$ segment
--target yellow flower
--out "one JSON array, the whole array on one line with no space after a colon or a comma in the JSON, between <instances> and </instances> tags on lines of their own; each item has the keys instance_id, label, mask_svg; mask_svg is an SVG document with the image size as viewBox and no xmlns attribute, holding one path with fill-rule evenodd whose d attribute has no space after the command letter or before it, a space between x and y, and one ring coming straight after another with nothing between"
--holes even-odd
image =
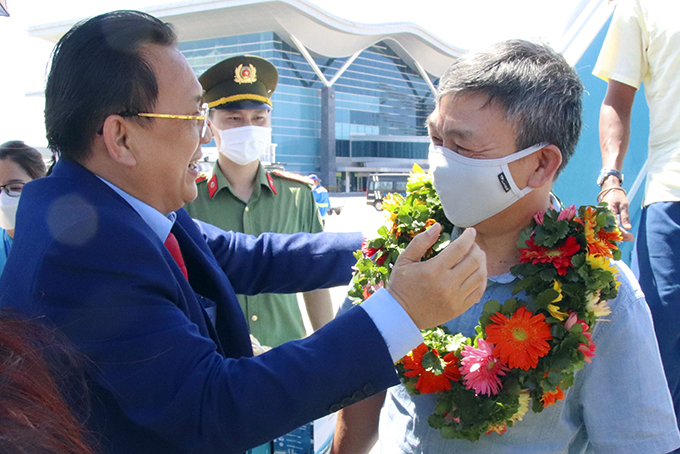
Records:
<instances>
[{"instance_id":1,"label":"yellow flower","mask_svg":"<svg viewBox=\"0 0 680 454\"><path fill-rule=\"evenodd\" d=\"M587 254L586 258L592 269L603 269L611 272L614 278L615 282L615 288L618 290L620 283L617 277L619 269L605 256L598 256L590 254Z\"/></svg>"},{"instance_id":2,"label":"yellow flower","mask_svg":"<svg viewBox=\"0 0 680 454\"><path fill-rule=\"evenodd\" d=\"M418 164L414 164L408 179L408 183L411 184L418 182L425 182L430 181L431 178L429 174L425 173L424 171Z\"/></svg>"},{"instance_id":3,"label":"yellow flower","mask_svg":"<svg viewBox=\"0 0 680 454\"><path fill-rule=\"evenodd\" d=\"M528 390L524 390L520 392L519 401L519 406L518 410L511 418L512 421L522 421L524 416L525 416L529 409L530 396L530 392Z\"/></svg>"},{"instance_id":4,"label":"yellow flower","mask_svg":"<svg viewBox=\"0 0 680 454\"><path fill-rule=\"evenodd\" d=\"M587 310L594 313L596 317L600 318L611 314L611 310L606 301L600 300L600 292L599 290L596 292L589 292L586 296L588 300L586 305Z\"/></svg>"},{"instance_id":5,"label":"yellow flower","mask_svg":"<svg viewBox=\"0 0 680 454\"><path fill-rule=\"evenodd\" d=\"M547 308L551 316L561 321L565 320L569 314L564 312L560 311L560 309L557 305L553 304L548 304ZM558 296L551 303L556 303L563 300L563 296L561 288L561 283L555 279L554 282L553 289L558 292Z\"/></svg>"},{"instance_id":6,"label":"yellow flower","mask_svg":"<svg viewBox=\"0 0 680 454\"><path fill-rule=\"evenodd\" d=\"M383 209L386 214L390 214L403 204L405 198L401 195L397 193L388 193L383 199Z\"/></svg>"}]
</instances>

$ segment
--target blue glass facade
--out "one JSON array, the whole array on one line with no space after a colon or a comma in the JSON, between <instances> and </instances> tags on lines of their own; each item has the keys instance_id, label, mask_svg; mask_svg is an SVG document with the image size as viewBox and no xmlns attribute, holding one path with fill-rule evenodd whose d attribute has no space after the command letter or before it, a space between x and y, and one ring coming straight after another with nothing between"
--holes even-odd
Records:
<instances>
[{"instance_id":1,"label":"blue glass facade","mask_svg":"<svg viewBox=\"0 0 680 454\"><path fill-rule=\"evenodd\" d=\"M336 156L358 158L367 157L427 159L427 143L409 141L408 136L426 136L425 119L434 107L434 97L425 81L384 43L379 42L363 51L335 83L335 112ZM322 83L302 55L273 32L267 32L186 42L179 46L198 76L213 65L233 55L250 54L266 58L276 66L279 72L279 84L271 99L274 105L272 118L273 142L277 144L276 161L286 164L288 170L305 174L319 171L321 151L321 93ZM345 62L347 58L314 58L327 80L331 79ZM401 136L397 141L373 140L364 136Z\"/></svg>"}]
</instances>

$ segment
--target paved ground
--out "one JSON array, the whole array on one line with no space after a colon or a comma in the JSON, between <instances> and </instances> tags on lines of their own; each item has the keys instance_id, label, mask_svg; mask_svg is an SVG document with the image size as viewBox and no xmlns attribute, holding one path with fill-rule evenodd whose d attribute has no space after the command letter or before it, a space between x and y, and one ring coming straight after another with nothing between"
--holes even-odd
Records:
<instances>
[{"instance_id":1,"label":"paved ground","mask_svg":"<svg viewBox=\"0 0 680 454\"><path fill-rule=\"evenodd\" d=\"M342 205L343 209L339 215L334 214L326 217L326 226L325 230L329 232L352 232L361 231L366 238L374 238L377 234L377 229L385 223L385 219L384 212L378 212L371 205L367 205L365 196L362 193L361 196L337 197L331 197L331 207ZM346 286L331 288L331 295L334 307L334 311L336 311L345 298L347 290ZM304 306L302 306L303 319L305 317L305 323L308 333L311 329L305 313ZM297 300L302 303L300 294Z\"/></svg>"},{"instance_id":2,"label":"paved ground","mask_svg":"<svg viewBox=\"0 0 680 454\"><path fill-rule=\"evenodd\" d=\"M331 206L344 205L340 215L333 215L327 216L325 230L331 232L350 232L361 231L366 238L374 238L377 234L377 229L385 223L385 219L384 212L378 212L371 205L367 205L364 194L345 197L335 197L331 196ZM344 301L347 291L347 286L331 288L332 301L336 312L341 303ZM298 295L298 301L302 304L301 309L308 333L312 331L304 309L304 304L300 295ZM378 442L370 454L378 454L380 449ZM326 423L327 424L335 424L333 420Z\"/></svg>"}]
</instances>

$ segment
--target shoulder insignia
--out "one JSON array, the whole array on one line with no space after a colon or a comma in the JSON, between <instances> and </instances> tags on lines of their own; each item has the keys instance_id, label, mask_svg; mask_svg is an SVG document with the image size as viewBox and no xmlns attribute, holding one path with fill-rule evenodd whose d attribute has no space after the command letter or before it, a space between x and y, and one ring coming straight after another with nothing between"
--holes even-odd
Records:
<instances>
[{"instance_id":1,"label":"shoulder insignia","mask_svg":"<svg viewBox=\"0 0 680 454\"><path fill-rule=\"evenodd\" d=\"M270 173L268 172L266 173L268 184L274 195L277 195L277 191Z\"/></svg>"},{"instance_id":2,"label":"shoulder insignia","mask_svg":"<svg viewBox=\"0 0 680 454\"><path fill-rule=\"evenodd\" d=\"M217 191L218 189L217 179L217 175L213 173L213 175L208 181L208 190L209 198L212 198Z\"/></svg>"},{"instance_id":3,"label":"shoulder insignia","mask_svg":"<svg viewBox=\"0 0 680 454\"><path fill-rule=\"evenodd\" d=\"M294 181L308 185L313 186L313 181L309 178L305 176L291 172L280 170L272 170L270 173L276 176Z\"/></svg>"},{"instance_id":4,"label":"shoulder insignia","mask_svg":"<svg viewBox=\"0 0 680 454\"><path fill-rule=\"evenodd\" d=\"M208 177L207 176L205 173L201 173L194 182L199 183L206 181Z\"/></svg>"}]
</instances>

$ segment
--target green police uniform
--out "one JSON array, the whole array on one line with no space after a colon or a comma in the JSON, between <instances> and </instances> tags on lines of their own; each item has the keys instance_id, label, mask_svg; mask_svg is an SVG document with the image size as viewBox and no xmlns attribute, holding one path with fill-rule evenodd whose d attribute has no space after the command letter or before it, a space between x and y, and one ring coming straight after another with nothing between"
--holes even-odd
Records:
<instances>
[{"instance_id":1,"label":"green police uniform","mask_svg":"<svg viewBox=\"0 0 680 454\"><path fill-rule=\"evenodd\" d=\"M258 168L254 190L247 203L239 199L216 163L211 174L198 183L198 198L185 207L191 216L224 229L258 235L264 232L291 233L305 232L316 233L323 229L311 188L311 181L301 176L284 172L266 172L260 164ZM272 106L270 98L278 83L278 73L274 65L265 59L256 56L242 55L229 58L211 67L200 76L199 80L204 90L204 99L211 109L221 110L262 109L270 110ZM253 296L238 296L252 334L264 345L274 347L291 340L304 337L305 331L296 296L292 294L264 294ZM289 446L311 448L308 425L276 440L277 446L285 448ZM273 443L267 443L250 451L246 454L271 454Z\"/></svg>"},{"instance_id":2,"label":"green police uniform","mask_svg":"<svg viewBox=\"0 0 680 454\"><path fill-rule=\"evenodd\" d=\"M264 232L291 233L305 232L314 233L322 231L322 226L318 210L315 203L311 187L304 177L284 172L268 172L260 165L256 178L256 185L247 204L236 196L232 187L216 163L210 175L198 179L198 199L184 206L191 216L223 229L251 234L256 236ZM239 300L250 327L251 334L259 340L261 344L274 347L291 340L305 337L304 325L295 294L261 294L253 296L238 295Z\"/></svg>"}]
</instances>

